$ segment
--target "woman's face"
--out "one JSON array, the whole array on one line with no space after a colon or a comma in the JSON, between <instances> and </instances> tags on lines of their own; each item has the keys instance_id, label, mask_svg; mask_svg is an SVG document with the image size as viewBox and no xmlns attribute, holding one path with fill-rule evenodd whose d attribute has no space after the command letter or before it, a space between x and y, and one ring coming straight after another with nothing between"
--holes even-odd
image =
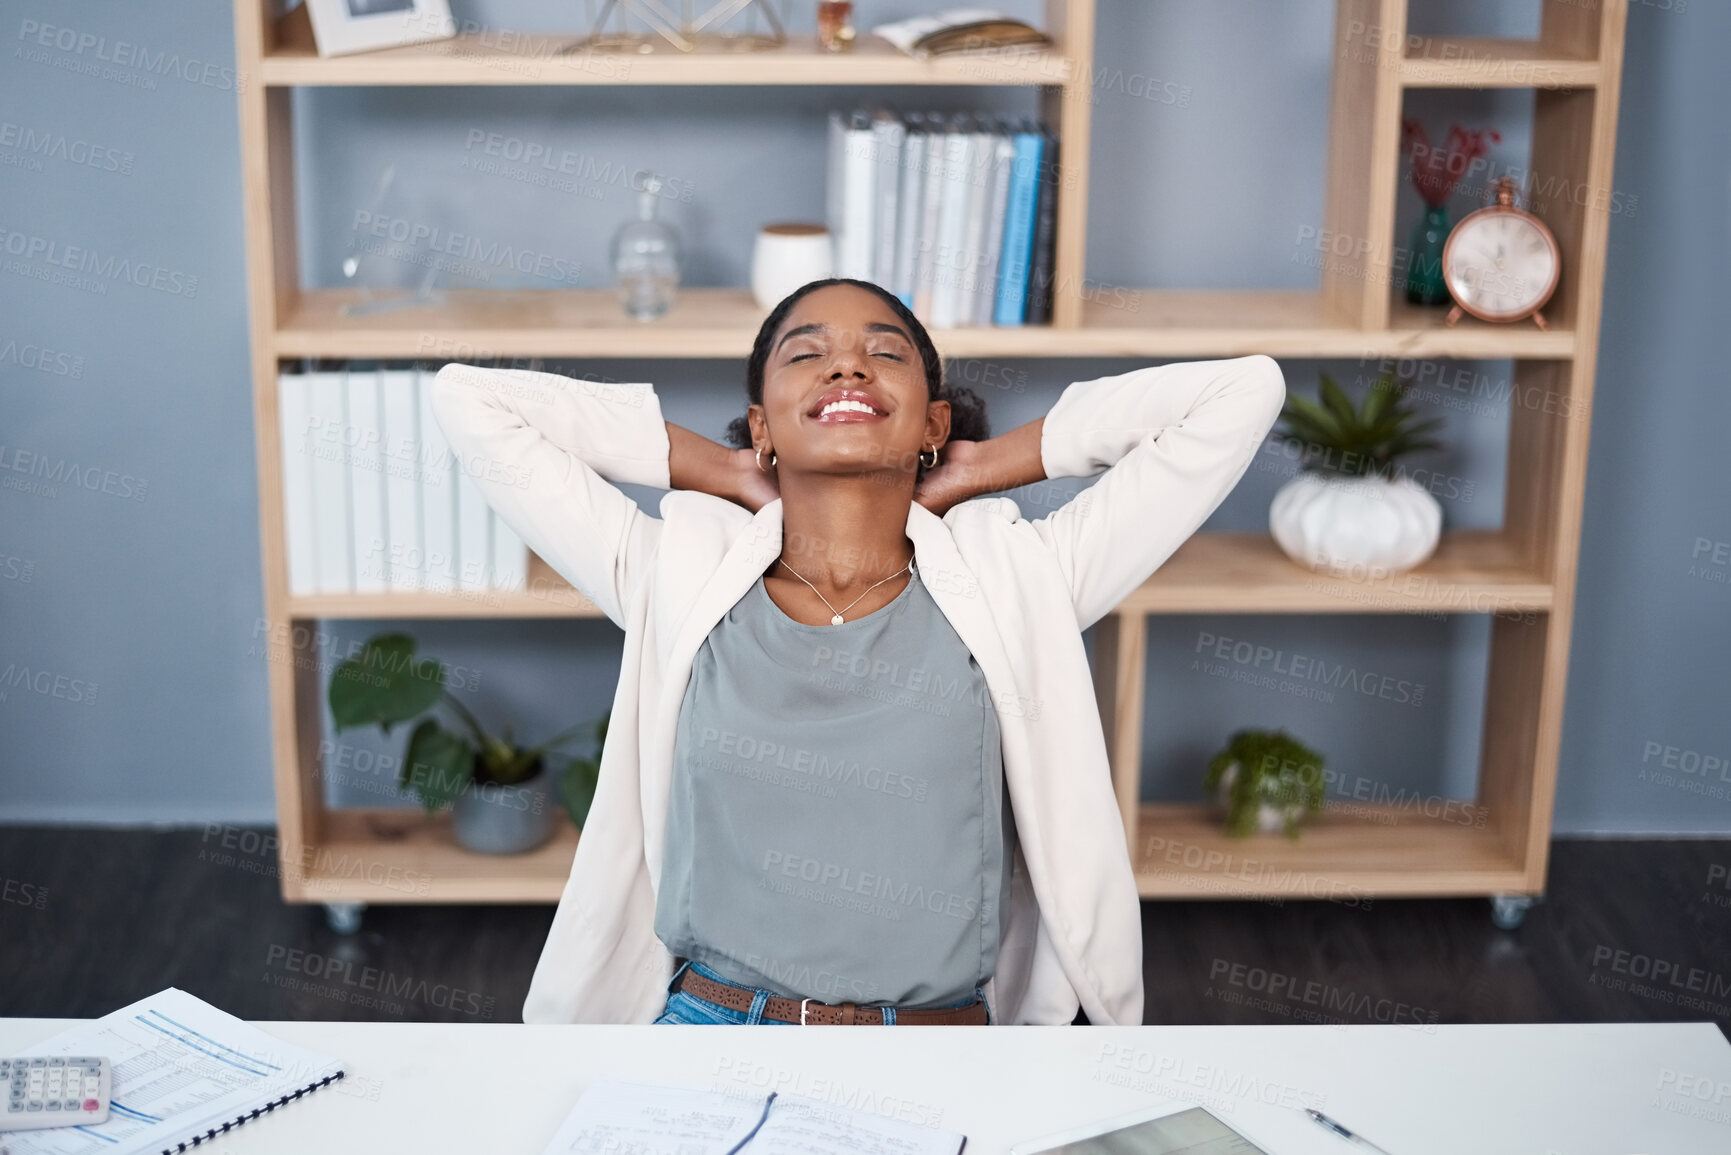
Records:
<instances>
[{"instance_id":1,"label":"woman's face","mask_svg":"<svg viewBox=\"0 0 1731 1155\"><path fill-rule=\"evenodd\" d=\"M776 332L764 370L763 404L748 407L755 445L770 447L776 456L776 474L784 480L791 472L850 474L874 471L916 472L919 453L947 440L950 418L948 401L929 402L924 369L912 336L896 313L873 293L850 285L831 285L800 298Z\"/></svg>"}]
</instances>

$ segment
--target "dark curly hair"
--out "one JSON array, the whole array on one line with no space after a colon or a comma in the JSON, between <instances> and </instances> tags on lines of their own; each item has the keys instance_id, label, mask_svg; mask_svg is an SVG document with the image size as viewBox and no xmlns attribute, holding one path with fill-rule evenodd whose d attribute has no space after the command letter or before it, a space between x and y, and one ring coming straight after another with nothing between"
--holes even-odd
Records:
<instances>
[{"instance_id":1,"label":"dark curly hair","mask_svg":"<svg viewBox=\"0 0 1731 1155\"><path fill-rule=\"evenodd\" d=\"M945 400L951 404L950 440L983 441L991 437L984 401L970 388L945 384L943 373L943 363L925 327L896 295L872 282L850 278L828 278L807 282L784 298L766 318L757 334L746 368L746 391L749 403L762 405L765 369L774 335L798 301L813 291L833 285L849 285L868 290L880 298L908 328L919 354L925 372L929 401ZM727 442L736 448L751 448L752 440L748 418L743 414L733 419L726 428ZM927 469L922 460L917 467L916 482Z\"/></svg>"}]
</instances>

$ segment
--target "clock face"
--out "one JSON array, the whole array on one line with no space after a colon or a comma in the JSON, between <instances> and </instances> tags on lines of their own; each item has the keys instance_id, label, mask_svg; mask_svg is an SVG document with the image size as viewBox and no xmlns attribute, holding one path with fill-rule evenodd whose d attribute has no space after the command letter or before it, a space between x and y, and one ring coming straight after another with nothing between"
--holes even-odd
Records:
<instances>
[{"instance_id":1,"label":"clock face","mask_svg":"<svg viewBox=\"0 0 1731 1155\"><path fill-rule=\"evenodd\" d=\"M1518 212L1482 211L1463 219L1452 232L1445 248L1443 273L1448 287L1455 300L1474 314L1490 319L1524 317L1542 305L1556 285L1558 270L1557 252L1552 238L1534 219Z\"/></svg>"}]
</instances>

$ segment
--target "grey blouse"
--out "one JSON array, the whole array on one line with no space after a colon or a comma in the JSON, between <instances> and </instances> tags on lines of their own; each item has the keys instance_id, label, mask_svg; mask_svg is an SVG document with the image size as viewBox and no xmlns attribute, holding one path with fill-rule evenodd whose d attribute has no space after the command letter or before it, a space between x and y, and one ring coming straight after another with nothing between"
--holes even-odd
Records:
<instances>
[{"instance_id":1,"label":"grey blouse","mask_svg":"<svg viewBox=\"0 0 1731 1155\"><path fill-rule=\"evenodd\" d=\"M679 717L655 933L672 953L704 963L731 981L798 998L921 1007L966 1000L992 976L1001 940L1001 898L1008 895L1014 828L1004 789L998 723L981 670L921 581L916 567L905 588L885 606L840 624L815 626L795 621L770 599L761 577L712 630L696 655Z\"/></svg>"}]
</instances>

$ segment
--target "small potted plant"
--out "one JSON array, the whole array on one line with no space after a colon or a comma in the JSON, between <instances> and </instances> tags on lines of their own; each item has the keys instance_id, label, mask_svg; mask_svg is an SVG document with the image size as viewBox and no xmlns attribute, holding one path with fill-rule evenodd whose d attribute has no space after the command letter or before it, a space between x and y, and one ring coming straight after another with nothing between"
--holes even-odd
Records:
<instances>
[{"instance_id":1,"label":"small potted plant","mask_svg":"<svg viewBox=\"0 0 1731 1155\"><path fill-rule=\"evenodd\" d=\"M1379 578L1418 565L1433 553L1441 536L1442 506L1424 486L1396 470L1396 462L1407 454L1440 446L1422 435L1442 422L1439 417L1420 422L1408 404L1407 385L1386 371L1372 382L1360 407L1355 408L1339 385L1325 372L1320 375L1320 403L1290 393L1275 437L1300 446L1301 472L1278 490L1270 506L1270 531L1281 549L1293 560L1312 569L1328 569L1355 577Z\"/></svg>"},{"instance_id":2,"label":"small potted plant","mask_svg":"<svg viewBox=\"0 0 1731 1155\"><path fill-rule=\"evenodd\" d=\"M1322 756L1282 730L1242 729L1233 733L1227 744L1209 762L1203 789L1213 792L1224 813L1224 828L1229 835L1241 837L1260 832L1281 831L1292 839L1298 837L1303 820L1324 808L1325 786Z\"/></svg>"},{"instance_id":3,"label":"small potted plant","mask_svg":"<svg viewBox=\"0 0 1731 1155\"><path fill-rule=\"evenodd\" d=\"M498 738L488 732L465 706L445 688L444 666L432 658L416 659L414 639L404 634L383 634L370 639L356 655L333 670L327 694L336 729L377 724L387 736L393 725L411 721L443 702L458 716L464 730L448 729L432 716L422 717L410 734L398 784L413 791L429 814L451 804L453 832L459 844L478 853L519 854L544 844L553 832L554 813L549 795L549 762L560 759L554 749L592 729L604 741L605 720L579 724L538 745L524 748L512 742L509 724ZM592 760L572 759L557 768L559 798L580 828L592 800L600 753Z\"/></svg>"}]
</instances>

